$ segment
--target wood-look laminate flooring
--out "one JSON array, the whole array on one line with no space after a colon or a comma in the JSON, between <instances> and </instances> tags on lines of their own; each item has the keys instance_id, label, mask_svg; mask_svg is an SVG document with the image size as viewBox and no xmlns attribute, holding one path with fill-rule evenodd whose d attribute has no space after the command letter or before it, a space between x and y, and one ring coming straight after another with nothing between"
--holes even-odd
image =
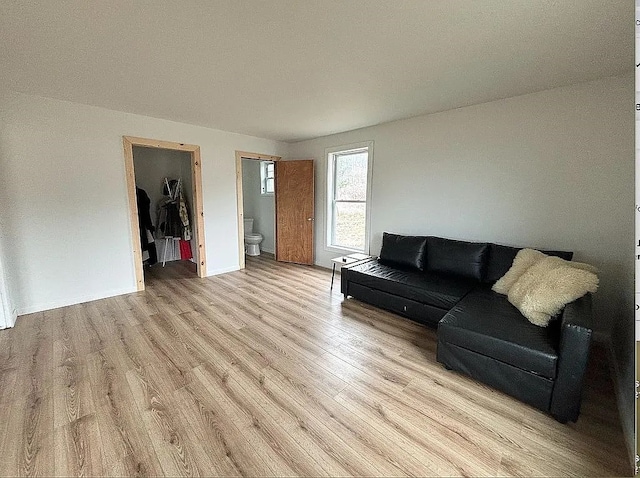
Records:
<instances>
[{"instance_id":1,"label":"wood-look laminate flooring","mask_svg":"<svg viewBox=\"0 0 640 478\"><path fill-rule=\"evenodd\" d=\"M14 329L0 331L0 475L119 476L148 475L355 476L503 476L507 475L586 476L622 475L630 471L604 354L593 353L582 413L576 424L561 425L549 416L480 383L443 368L435 359L436 331L351 299L344 301L337 286L330 292L330 271L321 268L282 264L261 257L248 259L245 270L199 280L188 263L169 263L166 268L155 266L146 275L146 291L19 317Z\"/></svg>"}]
</instances>

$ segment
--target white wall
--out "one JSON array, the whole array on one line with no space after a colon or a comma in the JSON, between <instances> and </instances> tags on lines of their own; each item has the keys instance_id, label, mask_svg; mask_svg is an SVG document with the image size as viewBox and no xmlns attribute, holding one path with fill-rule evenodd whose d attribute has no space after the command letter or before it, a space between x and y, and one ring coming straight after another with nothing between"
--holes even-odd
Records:
<instances>
[{"instance_id":1,"label":"white wall","mask_svg":"<svg viewBox=\"0 0 640 478\"><path fill-rule=\"evenodd\" d=\"M261 195L261 184L260 165L262 161L247 159L242 159L243 177L243 199L244 217L250 217L254 218L254 231L263 235L263 240L260 245L260 249L273 254L275 251L275 199L274 195Z\"/></svg>"},{"instance_id":2,"label":"white wall","mask_svg":"<svg viewBox=\"0 0 640 478\"><path fill-rule=\"evenodd\" d=\"M601 287L595 297L597 329L608 331L615 316L631 314L633 293L633 264L630 260L634 235L632 208L634 193L634 121L629 105L633 103L633 77L607 79L395 122L293 144L289 152L290 157L309 157L317 160L316 182L316 262L328 268L335 253L324 250L324 228L326 185L326 148L370 140L374 141L371 217L371 253L378 254L383 231L434 235L459 239L574 251L576 260L589 262L600 268Z\"/></svg>"},{"instance_id":3,"label":"white wall","mask_svg":"<svg viewBox=\"0 0 640 478\"><path fill-rule=\"evenodd\" d=\"M124 167L122 136L127 135L194 144L201 146L205 232L208 275L239 269L235 168L235 149L283 156L288 147L284 143L62 101L8 92L0 92L0 166L3 180L2 209L2 233L5 244L7 277L18 312L22 314L133 291L135 284L129 213Z\"/></svg>"}]
</instances>

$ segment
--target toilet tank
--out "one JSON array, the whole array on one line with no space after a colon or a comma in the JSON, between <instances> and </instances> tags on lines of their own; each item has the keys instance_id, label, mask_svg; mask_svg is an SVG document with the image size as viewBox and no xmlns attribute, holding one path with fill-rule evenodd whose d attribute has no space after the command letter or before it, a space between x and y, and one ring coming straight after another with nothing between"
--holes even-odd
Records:
<instances>
[{"instance_id":1,"label":"toilet tank","mask_svg":"<svg viewBox=\"0 0 640 478\"><path fill-rule=\"evenodd\" d=\"M248 234L253 233L253 225L254 219L252 218L244 218L244 234Z\"/></svg>"}]
</instances>

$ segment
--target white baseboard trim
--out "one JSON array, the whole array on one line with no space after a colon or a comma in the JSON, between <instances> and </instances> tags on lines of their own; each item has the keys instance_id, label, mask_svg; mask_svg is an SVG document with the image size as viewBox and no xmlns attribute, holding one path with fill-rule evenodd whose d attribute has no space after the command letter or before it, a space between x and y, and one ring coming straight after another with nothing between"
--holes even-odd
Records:
<instances>
[{"instance_id":1,"label":"white baseboard trim","mask_svg":"<svg viewBox=\"0 0 640 478\"><path fill-rule=\"evenodd\" d=\"M136 292L138 290L134 287L130 288L119 289L93 294L55 301L23 307L18 309L17 314L19 316L53 309L101 299Z\"/></svg>"},{"instance_id":2,"label":"white baseboard trim","mask_svg":"<svg viewBox=\"0 0 640 478\"><path fill-rule=\"evenodd\" d=\"M636 450L634 440L630 441L628 437L635 437L635 430L629 430L627 423L623 416L624 404L622 400L622 393L620 387L621 382L619 368L610 335L602 332L598 333L594 333L594 341L602 343L606 348L612 374L612 378L620 422L622 426L623 436L627 450L631 468L633 471L636 465L635 460Z\"/></svg>"}]
</instances>

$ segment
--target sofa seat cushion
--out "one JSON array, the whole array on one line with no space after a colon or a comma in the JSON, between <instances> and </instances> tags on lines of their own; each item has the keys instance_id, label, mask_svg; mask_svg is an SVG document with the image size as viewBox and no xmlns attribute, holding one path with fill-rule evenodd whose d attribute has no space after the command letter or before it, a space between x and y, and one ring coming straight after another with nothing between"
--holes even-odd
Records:
<instances>
[{"instance_id":1,"label":"sofa seat cushion","mask_svg":"<svg viewBox=\"0 0 640 478\"><path fill-rule=\"evenodd\" d=\"M434 274L420 272L388 266L377 261L371 261L349 267L347 272L349 281L398 296L448 310L452 307L475 286L475 282L457 278L451 278Z\"/></svg>"},{"instance_id":2,"label":"sofa seat cushion","mask_svg":"<svg viewBox=\"0 0 640 478\"><path fill-rule=\"evenodd\" d=\"M550 379L555 379L558 360L559 331L557 321L547 328L538 327L529 322L505 297L484 287L479 287L470 292L442 318L438 325L438 339L453 344Z\"/></svg>"}]
</instances>

